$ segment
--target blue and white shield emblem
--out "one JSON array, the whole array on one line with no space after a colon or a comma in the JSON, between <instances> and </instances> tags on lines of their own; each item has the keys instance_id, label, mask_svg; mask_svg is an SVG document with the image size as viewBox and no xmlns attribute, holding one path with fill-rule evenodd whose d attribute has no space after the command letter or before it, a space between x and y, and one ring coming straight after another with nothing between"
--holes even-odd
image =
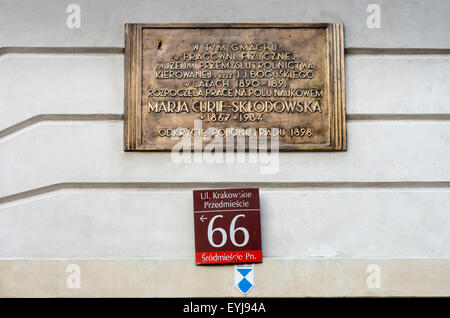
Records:
<instances>
[{"instance_id":1,"label":"blue and white shield emblem","mask_svg":"<svg viewBox=\"0 0 450 318\"><path fill-rule=\"evenodd\" d=\"M247 294L254 285L254 268L253 264L238 264L240 265L235 265L235 285L243 294Z\"/></svg>"}]
</instances>

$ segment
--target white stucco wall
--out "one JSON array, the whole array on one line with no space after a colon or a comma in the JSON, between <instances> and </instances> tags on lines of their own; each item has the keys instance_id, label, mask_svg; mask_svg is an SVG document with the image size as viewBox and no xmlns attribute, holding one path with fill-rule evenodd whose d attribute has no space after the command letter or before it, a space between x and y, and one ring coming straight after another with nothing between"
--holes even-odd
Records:
<instances>
[{"instance_id":1,"label":"white stucco wall","mask_svg":"<svg viewBox=\"0 0 450 318\"><path fill-rule=\"evenodd\" d=\"M394 275L407 275L408 268L413 269L420 280L417 285L392 280L390 285L376 293L388 295L418 294L429 295L450 295L450 216L450 2L445 0L377 1L267 1L184 1L180 0L148 1L40 1L1 1L0 9L0 295L70 295L57 288L61 275L40 283L43 288L35 294L20 287L35 283L31 277L20 273L42 270L42 258L47 262L57 259L103 259L97 263L85 263L89 270L99 269L106 258L123 262L130 258L150 259L146 281L165 286L161 295L150 284L134 289L122 280L133 295L195 296L235 295L235 291L229 290L224 267L209 267L202 272L194 263L192 190L200 188L255 186L261 189L261 213L264 262L256 267L262 287L254 295L272 296L347 295L374 294L364 284L366 263L379 261ZM123 39L125 22L169 23L197 22L341 22L345 25L347 125L348 151L332 153L279 153L279 171L262 175L260 166L253 164L176 164L168 153L123 152L123 121L124 73ZM176 289L176 281L160 282L157 277L162 265L187 280L201 280L197 288ZM72 2L81 7L81 29L70 29L66 27L67 7ZM367 28L367 9L372 2L381 7L381 28ZM270 274L279 265L287 269L283 277L291 283L278 288L275 295L265 288L277 280ZM320 271L330 265L311 265L310 261L336 265L339 270L328 272L342 283L336 285L322 283ZM116 295L108 282L103 289L86 289L83 295ZM146 265L129 262L120 269L138 282L136 269ZM217 290L203 289L201 283L218 276ZM310 287L305 288L305 279L294 280L303 270L311 275ZM431 276L430 270L445 274L443 278ZM349 290L345 291L345 277L349 277Z\"/></svg>"}]
</instances>

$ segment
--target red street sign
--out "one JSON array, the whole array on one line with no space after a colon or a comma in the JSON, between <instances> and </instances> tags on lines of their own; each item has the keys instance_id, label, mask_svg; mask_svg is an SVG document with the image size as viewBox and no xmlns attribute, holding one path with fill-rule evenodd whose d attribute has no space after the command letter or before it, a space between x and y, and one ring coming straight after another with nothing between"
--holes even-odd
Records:
<instances>
[{"instance_id":1,"label":"red street sign","mask_svg":"<svg viewBox=\"0 0 450 318\"><path fill-rule=\"evenodd\" d=\"M196 264L252 263L257 263L262 262L260 216L259 189L251 188L244 189L232 189L198 190L193 191L194 207L195 249Z\"/></svg>"}]
</instances>

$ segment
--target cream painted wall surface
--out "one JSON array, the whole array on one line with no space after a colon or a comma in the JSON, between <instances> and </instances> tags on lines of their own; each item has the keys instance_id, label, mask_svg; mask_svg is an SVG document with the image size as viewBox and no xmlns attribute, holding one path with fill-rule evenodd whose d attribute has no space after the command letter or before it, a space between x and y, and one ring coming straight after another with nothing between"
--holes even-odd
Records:
<instances>
[{"instance_id":1,"label":"cream painted wall surface","mask_svg":"<svg viewBox=\"0 0 450 318\"><path fill-rule=\"evenodd\" d=\"M450 219L442 208L448 206L449 189L437 187L429 190L402 188L364 188L340 187L336 189L303 187L286 189L260 188L263 256L283 258L347 257L354 258L429 258L450 257L449 233ZM146 258L159 259L193 258L193 242L192 190L188 189L72 189L60 190L0 205L1 222L0 229L0 257L25 258L102 258Z\"/></svg>"},{"instance_id":2,"label":"cream painted wall surface","mask_svg":"<svg viewBox=\"0 0 450 318\"><path fill-rule=\"evenodd\" d=\"M255 268L258 286L249 296L355 296L450 295L450 217L450 30L449 26L450 2L445 0L376 1L381 10L381 28L367 28L368 7L373 1L342 0L232 1L184 1L178 0L134 1L72 1L81 7L81 29L69 29L66 25L68 3L55 0L23 1L12 0L0 2L0 296L238 296L228 279L233 267L195 267L194 260L192 189L258 186L261 190L261 213L264 262ZM125 22L168 23L198 23L341 22L345 25L347 126L348 151L332 153L281 153L271 161L275 169L270 173L262 173L269 163L176 163L170 153L123 152L124 44L124 26ZM66 262L79 263L87 270L86 289L76 292L68 291L64 285ZM367 264L381 264L385 279L380 290L370 290L365 283ZM279 282L273 274L280 268L285 269ZM212 276L217 280L216 288L206 287ZM176 277L191 277L177 286ZM163 269L173 280L160 279ZM144 276L146 285L139 283Z\"/></svg>"}]
</instances>

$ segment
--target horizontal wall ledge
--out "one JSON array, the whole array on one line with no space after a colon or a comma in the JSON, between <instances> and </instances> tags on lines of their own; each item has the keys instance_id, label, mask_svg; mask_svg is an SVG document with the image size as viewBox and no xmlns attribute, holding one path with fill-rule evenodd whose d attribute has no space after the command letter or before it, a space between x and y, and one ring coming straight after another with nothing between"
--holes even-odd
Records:
<instances>
[{"instance_id":1,"label":"horizontal wall ledge","mask_svg":"<svg viewBox=\"0 0 450 318\"><path fill-rule=\"evenodd\" d=\"M42 259L38 260L0 260L0 297L244 297L234 285L234 266L195 266L193 260L103 259L84 260L78 259L54 260ZM442 259L265 259L263 263L255 265L254 286L246 297L348 297L369 296L373 297L386 296L450 296L450 259ZM75 268L80 270L80 288L68 288L67 281ZM378 274L376 284L373 279Z\"/></svg>"},{"instance_id":2,"label":"horizontal wall ledge","mask_svg":"<svg viewBox=\"0 0 450 318\"><path fill-rule=\"evenodd\" d=\"M69 28L66 23L74 9L68 8L69 4L56 0L45 1L41 0L31 2L12 0L4 4L0 13L0 46L74 46L87 47L91 46L122 47L124 42L124 23L262 23L336 22L345 24L345 39L346 47L393 48L411 47L424 48L448 48L449 32L447 26L449 7L448 1L442 0L395 2L388 0L378 0L380 24L378 28L373 28L366 20L372 21L374 10L371 2L352 0L347 0L332 2L324 0L289 0L281 2L265 0L234 1L231 6L229 2L220 0L202 1L165 0L143 1L116 0L113 4L106 0L91 1L85 0L77 0L80 12L80 28ZM16 32L10 32L13 25Z\"/></svg>"},{"instance_id":3,"label":"horizontal wall ledge","mask_svg":"<svg viewBox=\"0 0 450 318\"><path fill-rule=\"evenodd\" d=\"M126 52L124 47L35 47L25 47L13 46L11 47L0 47L0 55L11 54L67 54L71 55L76 54L105 54L122 55ZM444 53L445 55L446 50L442 49L420 49L421 51L438 53ZM359 49L356 50L359 52Z\"/></svg>"},{"instance_id":4,"label":"horizontal wall ledge","mask_svg":"<svg viewBox=\"0 0 450 318\"><path fill-rule=\"evenodd\" d=\"M255 163L250 162L248 154L239 158L235 152L227 161L226 157L203 157L197 162L190 152L184 158L168 152L123 152L123 121L85 121L41 122L0 139L0 176L0 197L7 196L55 184L71 182L215 182L245 182L249 180L256 182L435 182L450 180L450 167L447 162L450 155L449 139L450 121L348 121L348 150L344 152L286 152L258 157Z\"/></svg>"},{"instance_id":5,"label":"horizontal wall ledge","mask_svg":"<svg viewBox=\"0 0 450 318\"><path fill-rule=\"evenodd\" d=\"M50 185L11 195L0 198L0 205L7 203L41 195L44 194L68 189L75 190L90 189L94 190L105 189L141 189L162 190L203 189L226 188L263 188L267 190L276 189L300 189L317 190L328 189L368 189L384 191L386 189L443 189L450 188L450 181L422 182L414 182L408 181L406 182L120 182L116 183L112 182L69 182Z\"/></svg>"},{"instance_id":6,"label":"horizontal wall ledge","mask_svg":"<svg viewBox=\"0 0 450 318\"><path fill-rule=\"evenodd\" d=\"M30 126L35 125L42 122L47 122L76 121L121 121L125 118L123 114L40 114L32 117L0 131L0 139L4 137L26 128ZM442 114L438 116L431 116L433 117L442 119L447 117L446 114ZM417 116L417 119L425 116L421 116ZM424 115L428 118L430 116ZM450 114L448 117L450 118Z\"/></svg>"},{"instance_id":7,"label":"horizontal wall ledge","mask_svg":"<svg viewBox=\"0 0 450 318\"><path fill-rule=\"evenodd\" d=\"M0 55L11 54L88 54L124 54L126 48L122 47L43 47L34 46L30 47L12 46L10 47L0 47ZM450 48L414 48L410 47L406 48L375 48L353 47L344 48L345 54L385 55L427 55L450 54Z\"/></svg>"},{"instance_id":8,"label":"horizontal wall ledge","mask_svg":"<svg viewBox=\"0 0 450 318\"><path fill-rule=\"evenodd\" d=\"M124 114L124 67L122 54L44 54L9 54L0 56L0 105L5 110L0 118L0 134L5 134L5 130L23 122L50 115L79 115ZM346 106L348 116L377 115L450 115L450 105L447 100L450 77L450 55L363 55L346 55ZM424 70L433 76L424 81Z\"/></svg>"},{"instance_id":9,"label":"horizontal wall ledge","mask_svg":"<svg viewBox=\"0 0 450 318\"><path fill-rule=\"evenodd\" d=\"M261 214L261 230L263 257L299 258L320 257L417 258L450 257L450 220L447 215L450 208L450 188L437 188L260 188ZM194 258L194 245L192 189L107 188L101 189L82 188L78 189L66 189L6 203L0 205L0 258L118 258L122 257L155 258Z\"/></svg>"},{"instance_id":10,"label":"horizontal wall ledge","mask_svg":"<svg viewBox=\"0 0 450 318\"><path fill-rule=\"evenodd\" d=\"M30 118L0 131L0 139L33 125L43 122L81 121L121 121L125 118L123 114L42 114ZM385 121L389 120L396 121L406 120L413 121L443 121L450 120L450 114L350 114L345 116L347 121L371 121L375 120L380 121Z\"/></svg>"}]
</instances>

